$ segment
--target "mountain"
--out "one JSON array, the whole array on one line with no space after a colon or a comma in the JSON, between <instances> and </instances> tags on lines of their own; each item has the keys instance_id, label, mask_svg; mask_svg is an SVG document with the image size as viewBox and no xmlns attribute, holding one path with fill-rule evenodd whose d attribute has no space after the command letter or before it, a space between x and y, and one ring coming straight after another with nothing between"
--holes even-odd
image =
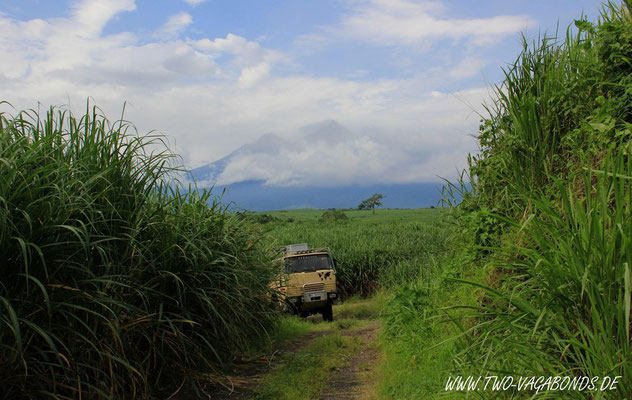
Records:
<instances>
[{"instance_id":1,"label":"mountain","mask_svg":"<svg viewBox=\"0 0 632 400\"><path fill-rule=\"evenodd\" d=\"M384 207L393 208L415 208L436 206L441 197L440 190L441 184L435 183L381 184L314 185L274 185L264 178L245 179L225 185L217 184L229 165L234 162L238 165L245 159L250 162L248 171L258 169L274 162L281 162L280 174L291 170L285 166L294 166L291 158L283 158L292 153L297 160L297 151L317 148L321 151L354 142L359 137L332 119L302 127L291 139L283 138L273 133L264 134L255 141L244 145L226 156L213 162L190 171L187 177L189 181L195 181L199 187L213 187L216 195L223 195L223 203L231 203L231 208L259 211L300 208L354 208L363 200L376 193L385 194Z\"/></svg>"},{"instance_id":2,"label":"mountain","mask_svg":"<svg viewBox=\"0 0 632 400\"><path fill-rule=\"evenodd\" d=\"M199 186L206 187L212 186L230 163L239 156L261 153L273 155L278 155L285 142L282 138L272 133L267 133L258 138L255 142L243 145L228 155L218 160L195 169L191 170L187 176L188 180L197 182Z\"/></svg>"},{"instance_id":3,"label":"mountain","mask_svg":"<svg viewBox=\"0 0 632 400\"><path fill-rule=\"evenodd\" d=\"M282 138L274 133L267 133L259 137L256 141L243 145L228 155L220 159L201 167L192 170L188 176L189 180L198 182L202 186L212 186L226 169L230 163L249 156L254 157L270 156L279 157L284 149L288 153L296 151L320 144L331 146L353 139L354 134L334 120L326 120L302 127L291 140Z\"/></svg>"}]
</instances>

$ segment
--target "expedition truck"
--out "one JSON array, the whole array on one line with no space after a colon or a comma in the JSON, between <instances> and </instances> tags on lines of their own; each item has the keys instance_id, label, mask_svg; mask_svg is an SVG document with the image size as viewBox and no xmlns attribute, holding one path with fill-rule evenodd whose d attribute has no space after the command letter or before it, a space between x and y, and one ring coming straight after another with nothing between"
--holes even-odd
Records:
<instances>
[{"instance_id":1,"label":"expedition truck","mask_svg":"<svg viewBox=\"0 0 632 400\"><path fill-rule=\"evenodd\" d=\"M331 256L329 248L319 248L309 249L306 243L289 245L282 247L282 272L277 291L283 298L283 306L294 313L305 317L311 314L321 313L325 321L333 321L332 303L338 298L335 263Z\"/></svg>"}]
</instances>

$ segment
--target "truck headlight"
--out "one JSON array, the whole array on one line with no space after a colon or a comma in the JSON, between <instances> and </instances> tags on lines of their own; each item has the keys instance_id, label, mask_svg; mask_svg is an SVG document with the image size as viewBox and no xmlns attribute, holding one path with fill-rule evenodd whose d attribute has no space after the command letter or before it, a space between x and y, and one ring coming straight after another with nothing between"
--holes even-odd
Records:
<instances>
[{"instance_id":1,"label":"truck headlight","mask_svg":"<svg viewBox=\"0 0 632 400\"><path fill-rule=\"evenodd\" d=\"M336 298L337 296L337 294L335 293L329 293L328 296L331 300L331 298Z\"/></svg>"},{"instance_id":2,"label":"truck headlight","mask_svg":"<svg viewBox=\"0 0 632 400\"><path fill-rule=\"evenodd\" d=\"M296 298L289 298L289 301L293 303L296 303L298 299Z\"/></svg>"}]
</instances>

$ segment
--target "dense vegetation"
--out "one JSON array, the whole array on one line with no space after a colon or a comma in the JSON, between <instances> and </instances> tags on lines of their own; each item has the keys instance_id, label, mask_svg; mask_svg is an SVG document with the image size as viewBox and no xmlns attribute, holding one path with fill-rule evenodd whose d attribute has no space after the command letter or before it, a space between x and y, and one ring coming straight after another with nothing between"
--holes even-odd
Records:
<instances>
[{"instance_id":1,"label":"dense vegetation","mask_svg":"<svg viewBox=\"0 0 632 400\"><path fill-rule=\"evenodd\" d=\"M252 340L264 337L274 320L267 301L271 256L260 243L261 233L249 223L229 214L206 193L181 190L169 184L174 169L173 156L163 149L160 137L129 134L131 127L122 121L111 123L94 108L78 118L66 112L51 110L45 116L26 111L15 117L0 115L0 398L140 398L152 395L163 398L182 387L198 390L197 380L248 347Z\"/></svg>"},{"instance_id":2,"label":"dense vegetation","mask_svg":"<svg viewBox=\"0 0 632 400\"><path fill-rule=\"evenodd\" d=\"M632 391L632 359L630 313L632 290L632 169L632 2L626 0L622 5L607 4L598 23L580 20L560 40L544 38L532 45L527 44L515 63L506 72L506 79L496 90L496 98L482 124L478 138L482 152L470 159L471 192L455 186L464 196L460 209L463 226L471 239L467 253L473 267L486 266L488 273L485 283L475 282L486 291L471 318L461 325L466 346L457 359L459 371L520 376L622 376L616 392L593 393L597 397L626 398ZM586 393L564 391L548 395L584 398Z\"/></svg>"},{"instance_id":3,"label":"dense vegetation","mask_svg":"<svg viewBox=\"0 0 632 400\"><path fill-rule=\"evenodd\" d=\"M293 243L307 242L310 247L330 247L338 266L337 280L340 282L339 289L344 297L355 295L368 296L380 288L386 289L396 287L406 282L424 278L432 270L429 266L436 262L437 257L445 252L449 246L450 232L441 220L442 209L423 209L414 211L382 210L374 216L368 211L326 212L320 217L316 214L313 219L301 218L301 214L276 213L275 215L290 215L295 222L283 222L270 225L269 235L271 242L278 246Z\"/></svg>"}]
</instances>

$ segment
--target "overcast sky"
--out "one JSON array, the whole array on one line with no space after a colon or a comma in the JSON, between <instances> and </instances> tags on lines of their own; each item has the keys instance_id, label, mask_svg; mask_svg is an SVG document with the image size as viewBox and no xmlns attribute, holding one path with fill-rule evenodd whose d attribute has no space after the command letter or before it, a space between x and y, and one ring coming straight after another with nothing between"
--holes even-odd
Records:
<instances>
[{"instance_id":1,"label":"overcast sky","mask_svg":"<svg viewBox=\"0 0 632 400\"><path fill-rule=\"evenodd\" d=\"M273 184L332 184L436 181L438 176L453 177L457 169L464 167L467 153L477 151L474 139L479 120L480 104L489 99L489 86L502 80L501 67L514 60L521 46L520 32L533 39L541 32L555 32L559 23L563 30L584 11L592 21L599 15L600 0L456 0L446 1L400 0L93 0L65 1L37 0L0 0L0 97L19 109L53 105L69 105L74 112L82 112L89 97L114 120L127 101L126 117L143 133L154 129L167 135L187 166L192 169L225 156L242 145L256 142L263 134L273 133L290 143L271 159L251 154L227 168L222 184L242 179L263 179ZM310 143L304 136L305 126L332 119L345 128L345 134Z\"/></svg>"}]
</instances>

